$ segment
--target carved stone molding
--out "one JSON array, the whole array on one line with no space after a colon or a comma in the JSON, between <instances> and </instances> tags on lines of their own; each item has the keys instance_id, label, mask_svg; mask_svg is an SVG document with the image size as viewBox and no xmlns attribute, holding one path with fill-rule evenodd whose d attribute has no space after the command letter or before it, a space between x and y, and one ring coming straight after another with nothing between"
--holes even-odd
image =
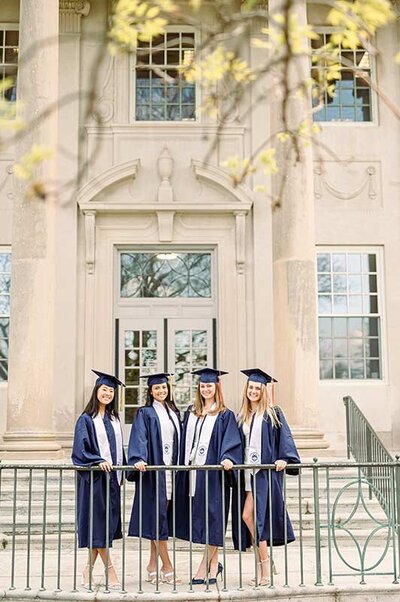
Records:
<instances>
[{"instance_id":1,"label":"carved stone molding","mask_svg":"<svg viewBox=\"0 0 400 602\"><path fill-rule=\"evenodd\" d=\"M114 88L113 84L114 62L114 57L110 56L108 62L99 98L96 103L96 109L100 117L102 124L108 123L114 117Z\"/></svg>"},{"instance_id":2,"label":"carved stone molding","mask_svg":"<svg viewBox=\"0 0 400 602\"><path fill-rule=\"evenodd\" d=\"M158 226L159 234L159 238L160 242L173 242L173 231L174 219L175 211L157 211Z\"/></svg>"},{"instance_id":3,"label":"carved stone molding","mask_svg":"<svg viewBox=\"0 0 400 602\"><path fill-rule=\"evenodd\" d=\"M376 162L350 162L343 165L332 162L319 162L314 165L314 196L317 201L330 199L334 200L359 202L369 200L371 204L379 204L378 194L380 169Z\"/></svg>"},{"instance_id":4,"label":"carved stone molding","mask_svg":"<svg viewBox=\"0 0 400 602\"><path fill-rule=\"evenodd\" d=\"M234 211L235 218L236 232L235 240L236 244L236 266L237 274L241 275L245 273L246 253L246 241L245 237L246 219L246 211Z\"/></svg>"},{"instance_id":5,"label":"carved stone molding","mask_svg":"<svg viewBox=\"0 0 400 602\"><path fill-rule=\"evenodd\" d=\"M96 211L84 211L85 221L85 260L87 272L90 275L94 273L95 259L95 221Z\"/></svg>"},{"instance_id":6,"label":"carved stone molding","mask_svg":"<svg viewBox=\"0 0 400 602\"><path fill-rule=\"evenodd\" d=\"M112 167L105 171L100 175L96 176L84 185L77 193L76 200L82 210L90 210L90 206L86 206L94 197L109 186L126 178L130 178L135 179L140 165L140 159L135 159Z\"/></svg>"},{"instance_id":7,"label":"carved stone molding","mask_svg":"<svg viewBox=\"0 0 400 602\"><path fill-rule=\"evenodd\" d=\"M59 0L60 22L60 33L81 33L81 20L82 16L88 16L91 6L89 0Z\"/></svg>"},{"instance_id":8,"label":"carved stone molding","mask_svg":"<svg viewBox=\"0 0 400 602\"><path fill-rule=\"evenodd\" d=\"M164 148L157 161L158 172L161 179L161 183L158 190L158 202L163 203L168 203L173 201L173 192L171 184L171 178L173 169L174 161L167 147Z\"/></svg>"}]
</instances>

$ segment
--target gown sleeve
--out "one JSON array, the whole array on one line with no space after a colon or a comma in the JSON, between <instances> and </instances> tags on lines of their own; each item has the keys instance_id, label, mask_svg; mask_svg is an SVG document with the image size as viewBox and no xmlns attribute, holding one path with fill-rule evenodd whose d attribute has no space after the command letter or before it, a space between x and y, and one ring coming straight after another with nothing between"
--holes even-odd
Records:
<instances>
[{"instance_id":1,"label":"gown sleeve","mask_svg":"<svg viewBox=\"0 0 400 602\"><path fill-rule=\"evenodd\" d=\"M277 459L285 460L289 464L296 464L301 462L293 437L289 426L283 412L280 408L277 411L278 416L281 426L278 430L279 434L279 439ZM299 470L295 468L287 468L287 474L297 475Z\"/></svg>"},{"instance_id":2,"label":"gown sleeve","mask_svg":"<svg viewBox=\"0 0 400 602\"><path fill-rule=\"evenodd\" d=\"M226 410L223 416L224 425L220 450L219 464L225 459L229 459L235 464L241 464L243 461L243 448L239 429L234 415L232 411Z\"/></svg>"},{"instance_id":3,"label":"gown sleeve","mask_svg":"<svg viewBox=\"0 0 400 602\"><path fill-rule=\"evenodd\" d=\"M132 425L131 430L128 448L128 465L133 465L139 461L148 462L148 440L147 427L144 414L143 409L139 409Z\"/></svg>"},{"instance_id":4,"label":"gown sleeve","mask_svg":"<svg viewBox=\"0 0 400 602\"><path fill-rule=\"evenodd\" d=\"M74 465L81 466L93 466L105 461L99 454L93 438L93 433L89 432L88 424L84 415L81 415L76 424L71 458Z\"/></svg>"}]
</instances>

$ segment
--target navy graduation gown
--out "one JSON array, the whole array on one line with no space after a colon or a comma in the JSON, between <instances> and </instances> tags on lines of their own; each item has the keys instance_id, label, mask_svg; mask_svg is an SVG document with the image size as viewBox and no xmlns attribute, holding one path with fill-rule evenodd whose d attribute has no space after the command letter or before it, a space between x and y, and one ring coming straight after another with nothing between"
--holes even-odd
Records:
<instances>
[{"instance_id":1,"label":"navy graduation gown","mask_svg":"<svg viewBox=\"0 0 400 602\"><path fill-rule=\"evenodd\" d=\"M133 465L140 461L144 461L149 465L163 465L163 449L160 423L155 409L150 405L139 408L132 424L128 450L128 465ZM169 538L165 471L158 472L158 486L159 522L157 535L156 514L156 487L157 473L152 471L142 473L142 527L141 536L147 539L154 540L165 540ZM135 493L128 532L129 536L139 536L140 485L139 472L130 474L134 475L135 485ZM179 413L177 413L179 421L179 428L181 428Z\"/></svg>"},{"instance_id":2,"label":"navy graduation gown","mask_svg":"<svg viewBox=\"0 0 400 602\"><path fill-rule=\"evenodd\" d=\"M191 502L189 494L189 471L179 472L176 479L176 518L176 536L185 540L190 541L189 518L189 503L192 503L192 542L206 544L206 515L205 492L206 470L197 470L196 475L196 485L195 494ZM225 459L229 459L235 464L243 463L243 447L239 431L234 414L231 410L226 410L218 414L211 436L205 465L218 465ZM234 472L225 472L225 517L222 513L222 471L208 471L208 544L216 546L222 546L228 518L230 499L230 491L229 482ZM184 464L185 454L187 425L191 410L187 409L184 417L181 444L181 463Z\"/></svg>"},{"instance_id":3,"label":"navy graduation gown","mask_svg":"<svg viewBox=\"0 0 400 602\"><path fill-rule=\"evenodd\" d=\"M294 468L290 469L290 464L300 463L300 459L289 427L282 411L276 407L277 416L282 426L274 428L270 419L266 413L262 424L261 449L261 464L274 464L276 460L284 460L289 464L286 470L287 474L298 474L298 469ZM260 470L255 474L256 486L256 515L258 541L265 541L271 546L269 502L269 470ZM285 545L285 513L283 495L283 473L271 470L271 479L272 523L272 542L274 546ZM252 545L250 533L241 517L246 496L244 478L244 474L242 470L240 474L241 484L240 517L238 515L238 491L236 485L233 492L232 511L232 526L233 540L235 549L239 549L239 524L241 531L241 549L244 551ZM294 541L295 537L289 517L286 511L286 527L287 543ZM242 427L239 428L244 446L245 440ZM254 479L251 475L251 482L254 496Z\"/></svg>"},{"instance_id":4,"label":"navy graduation gown","mask_svg":"<svg viewBox=\"0 0 400 602\"><path fill-rule=\"evenodd\" d=\"M106 548L106 473L94 470L93 477L93 537L90 543L90 473L85 471L78 471L77 478L77 506L78 540L80 548L89 547L91 542L92 548ZM76 423L72 454L72 460L75 465L91 467L105 461L100 455L100 450L98 445L94 423L92 417L87 414L82 414ZM122 538L121 525L120 490L116 471L111 471L110 477L109 532L109 546L111 547L114 539ZM115 451L116 447L115 436L111 424L111 429L106 427L106 431L110 444L110 448L113 455L113 463L116 463ZM104 419L110 421L106 414Z\"/></svg>"}]
</instances>

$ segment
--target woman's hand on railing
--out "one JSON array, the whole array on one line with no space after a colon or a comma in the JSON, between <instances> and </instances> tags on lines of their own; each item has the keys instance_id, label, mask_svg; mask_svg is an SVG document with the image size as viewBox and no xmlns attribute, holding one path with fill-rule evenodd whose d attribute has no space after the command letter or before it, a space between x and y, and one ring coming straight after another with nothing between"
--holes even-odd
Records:
<instances>
[{"instance_id":1,"label":"woman's hand on railing","mask_svg":"<svg viewBox=\"0 0 400 602\"><path fill-rule=\"evenodd\" d=\"M146 463L144 461L140 461L134 464L134 465L139 471L144 472L146 471Z\"/></svg>"},{"instance_id":2,"label":"woman's hand on railing","mask_svg":"<svg viewBox=\"0 0 400 602\"><path fill-rule=\"evenodd\" d=\"M287 462L284 460L277 460L276 462L275 460L276 471L281 471L285 469L287 465Z\"/></svg>"},{"instance_id":3,"label":"woman's hand on railing","mask_svg":"<svg viewBox=\"0 0 400 602\"><path fill-rule=\"evenodd\" d=\"M100 467L102 471L107 472L111 472L113 467L112 468L112 464L106 461L99 463L99 467Z\"/></svg>"},{"instance_id":4,"label":"woman's hand on railing","mask_svg":"<svg viewBox=\"0 0 400 602\"><path fill-rule=\"evenodd\" d=\"M233 466L233 462L232 461L228 459L224 459L221 463L222 467L223 465L224 470L231 470Z\"/></svg>"}]
</instances>

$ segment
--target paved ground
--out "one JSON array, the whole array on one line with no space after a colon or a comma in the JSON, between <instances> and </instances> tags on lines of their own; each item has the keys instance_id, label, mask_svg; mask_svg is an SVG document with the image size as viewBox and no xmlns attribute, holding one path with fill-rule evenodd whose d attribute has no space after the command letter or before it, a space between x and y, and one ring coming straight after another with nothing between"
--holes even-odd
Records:
<instances>
[{"instance_id":1,"label":"paved ground","mask_svg":"<svg viewBox=\"0 0 400 602\"><path fill-rule=\"evenodd\" d=\"M60 589L65 595L73 590L74 582L74 551L62 551L59 557L55 550L45 552L45 588L48 593ZM30 577L27 583L27 552L22 550L16 552L14 582L16 590L20 592L28 586L34 591L41 587L41 576L42 556L40 550L32 550L30 558ZM365 579L367 585L390 587L394 580L393 571L393 552L391 547L381 563L373 572L390 573L385 575L367 575ZM132 550L126 550L125 591L135 595L139 588L138 572L139 566L139 552ZM333 584L339 588L360 584L360 575L354 575L334 551L332 555L333 572L347 575L333 577ZM297 587L301 582L299 545L297 542L288 546L287 583L290 587ZM239 588L239 555L235 553L227 553L225 562L226 570L226 587L229 592L237 592ZM11 565L12 553L8 550L2 550L0 554L0 589L11 595L10 587L12 576ZM304 551L303 557L304 573L304 585L314 587L316 580L316 564L315 551L309 545ZM177 554L177 574L184 582L176 587L179 593L183 593L189 590L189 553L180 551ZM254 557L252 553L241 554L242 570L242 583L248 598L256 592L247 584L254 574ZM276 549L275 560L279 573L275 578L276 594L286 586L285 575L285 558L283 549ZM104 592L105 578L98 560L94 573L94 590L99 593ZM146 542L143 553L142 572L143 580L142 591L149 594L155 594L155 586L144 581L148 555ZM323 547L321 556L322 574L322 584L329 585L328 549ZM81 584L81 571L86 562L86 551L79 550L77 560L78 571L77 586L79 592L86 593ZM117 545L113 552L113 558L118 574L122 576L122 561L121 546ZM370 548L367 553L367 562L372 566L382 554L383 548ZM357 553L349 548L343 548L346 561L357 567ZM193 556L193 567L195 571L202 554L196 552ZM172 586L160 583L159 590L163 593L171 592ZM204 593L205 586L194 586L196 593ZM224 581L219 583L219 589L223 591ZM400 560L396 551L396 566ZM211 588L215 593L216 585ZM57 598L64 597L58 593ZM400 584L398 596L400 600Z\"/></svg>"}]
</instances>

